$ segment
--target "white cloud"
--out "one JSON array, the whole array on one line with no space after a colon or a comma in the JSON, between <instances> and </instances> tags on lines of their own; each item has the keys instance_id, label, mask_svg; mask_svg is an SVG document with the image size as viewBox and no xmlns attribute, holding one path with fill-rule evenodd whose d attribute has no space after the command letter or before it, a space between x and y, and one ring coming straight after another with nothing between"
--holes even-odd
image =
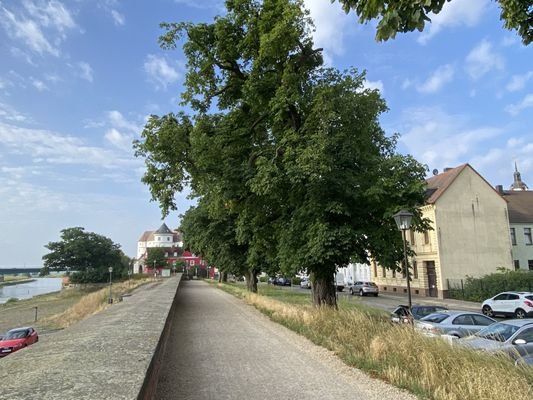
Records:
<instances>
[{"instance_id":1,"label":"white cloud","mask_svg":"<svg viewBox=\"0 0 533 400\"><path fill-rule=\"evenodd\" d=\"M21 155L30 159L37 165L48 164L55 165L59 164L86 165L96 168L116 168L120 167L127 168L137 165L139 161L130 156L126 157L114 151L100 147L87 145L83 140L77 137L63 135L46 130L21 127L6 123L0 122L0 146L2 154L6 155L10 154Z\"/></svg>"},{"instance_id":2,"label":"white cloud","mask_svg":"<svg viewBox=\"0 0 533 400\"><path fill-rule=\"evenodd\" d=\"M33 50L41 54L46 52L55 56L59 56L59 50L51 45L44 35L39 26L33 20L20 20L12 13L6 9L2 8L4 18L2 18L2 24L8 35L22 40Z\"/></svg>"},{"instance_id":3,"label":"white cloud","mask_svg":"<svg viewBox=\"0 0 533 400\"><path fill-rule=\"evenodd\" d=\"M115 10L111 10L111 15L114 21L115 25L120 26L124 25L125 23L125 19L124 15Z\"/></svg>"},{"instance_id":4,"label":"white cloud","mask_svg":"<svg viewBox=\"0 0 533 400\"><path fill-rule=\"evenodd\" d=\"M174 83L181 77L176 68L169 64L165 58L150 54L146 58L144 64L144 69L147 74L151 80L155 82L158 87L166 88L167 84Z\"/></svg>"},{"instance_id":5,"label":"white cloud","mask_svg":"<svg viewBox=\"0 0 533 400\"><path fill-rule=\"evenodd\" d=\"M520 112L528 108L533 108L533 93L526 95L520 103L508 105L505 109L508 113L514 116L518 115Z\"/></svg>"},{"instance_id":6,"label":"white cloud","mask_svg":"<svg viewBox=\"0 0 533 400\"><path fill-rule=\"evenodd\" d=\"M132 143L133 139L132 135L122 133L115 128L110 128L105 134L105 139L110 143L116 147L121 149L125 151L132 151Z\"/></svg>"},{"instance_id":7,"label":"white cloud","mask_svg":"<svg viewBox=\"0 0 533 400\"><path fill-rule=\"evenodd\" d=\"M107 113L107 116L110 122L111 126L115 128L128 130L129 132L137 134L142 130L142 127L135 123L127 120L120 112L116 110L112 110Z\"/></svg>"},{"instance_id":8,"label":"white cloud","mask_svg":"<svg viewBox=\"0 0 533 400\"><path fill-rule=\"evenodd\" d=\"M26 116L20 113L8 105L0 102L0 121L13 122L21 122L29 120Z\"/></svg>"},{"instance_id":9,"label":"white cloud","mask_svg":"<svg viewBox=\"0 0 533 400\"><path fill-rule=\"evenodd\" d=\"M48 90L48 88L43 81L30 77L30 80L32 84L37 90L41 92L47 90Z\"/></svg>"},{"instance_id":10,"label":"white cloud","mask_svg":"<svg viewBox=\"0 0 533 400\"><path fill-rule=\"evenodd\" d=\"M363 82L363 85L364 89L375 90L379 90L381 93L382 95L384 92L384 86L382 81L381 80L375 81L370 81L365 79Z\"/></svg>"},{"instance_id":11,"label":"white cloud","mask_svg":"<svg viewBox=\"0 0 533 400\"><path fill-rule=\"evenodd\" d=\"M418 38L418 42L425 45L431 38L445 28L460 26L472 27L477 25L490 5L490 0L455 0L450 2L445 2L444 7L438 15L430 14L431 22L424 30Z\"/></svg>"},{"instance_id":12,"label":"white cloud","mask_svg":"<svg viewBox=\"0 0 533 400\"><path fill-rule=\"evenodd\" d=\"M62 32L68 29L73 29L76 25L68 9L59 1L53 0L46 2L38 2L26 0L22 3L30 15L35 19L40 21L40 25L44 27L53 27L59 31Z\"/></svg>"},{"instance_id":13,"label":"white cloud","mask_svg":"<svg viewBox=\"0 0 533 400\"><path fill-rule=\"evenodd\" d=\"M466 69L471 78L478 79L487 73L492 70L502 70L504 67L504 60L502 56L494 52L492 48L492 44L486 40L484 40L471 50L471 51L466 58Z\"/></svg>"},{"instance_id":14,"label":"white cloud","mask_svg":"<svg viewBox=\"0 0 533 400\"><path fill-rule=\"evenodd\" d=\"M525 87L527 82L531 79L533 78L533 71L530 71L522 75L514 75L511 79L511 81L507 84L506 88L507 90L512 92L521 90Z\"/></svg>"},{"instance_id":15,"label":"white cloud","mask_svg":"<svg viewBox=\"0 0 533 400\"><path fill-rule=\"evenodd\" d=\"M84 62L78 62L79 72L79 77L90 82L93 82L93 71L91 67L88 63Z\"/></svg>"},{"instance_id":16,"label":"white cloud","mask_svg":"<svg viewBox=\"0 0 533 400\"><path fill-rule=\"evenodd\" d=\"M332 57L338 55L344 54L344 34L348 28L348 24L353 24L353 21L347 16L338 2L332 3L328 1L320 0L304 0L305 7L310 10L310 15L314 22L316 29L313 36L315 47L320 48L324 48L324 57L327 64L332 64Z\"/></svg>"},{"instance_id":17,"label":"white cloud","mask_svg":"<svg viewBox=\"0 0 533 400\"><path fill-rule=\"evenodd\" d=\"M19 8L17 11L9 10L0 4L0 22L10 37L19 39L25 43L31 50L41 54L47 53L58 57L60 53L59 46L66 37L66 31L75 28L76 25L69 10L60 2L55 0L45 1L36 1L24 0L22 3L23 9ZM32 63L30 58L26 57L27 61Z\"/></svg>"},{"instance_id":18,"label":"white cloud","mask_svg":"<svg viewBox=\"0 0 533 400\"><path fill-rule=\"evenodd\" d=\"M453 80L455 69L452 65L446 64L436 69L432 74L425 82L418 86L417 85L417 90L422 93L434 93L440 90L445 84L450 82Z\"/></svg>"},{"instance_id":19,"label":"white cloud","mask_svg":"<svg viewBox=\"0 0 533 400\"><path fill-rule=\"evenodd\" d=\"M415 156L419 161L429 166L430 170L434 168L441 169L445 167L453 167L469 160L474 156L480 144L484 143L489 139L493 139L502 133L501 129L488 126L471 126L466 116L449 114L439 108L423 108L406 109L399 130L405 132L400 139L407 147L409 152Z\"/></svg>"}]
</instances>

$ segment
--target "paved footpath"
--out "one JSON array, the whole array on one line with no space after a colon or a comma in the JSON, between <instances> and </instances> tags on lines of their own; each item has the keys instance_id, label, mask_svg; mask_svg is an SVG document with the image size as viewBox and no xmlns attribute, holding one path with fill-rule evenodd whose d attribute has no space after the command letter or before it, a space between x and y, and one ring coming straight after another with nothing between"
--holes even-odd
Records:
<instances>
[{"instance_id":1,"label":"paved footpath","mask_svg":"<svg viewBox=\"0 0 533 400\"><path fill-rule=\"evenodd\" d=\"M358 370L346 366L330 352L314 345L306 339L273 322L252 307L228 294L201 281L182 281L177 298L176 311L162 365L156 396L158 400L173 399L202 400L206 399L221 400L225 399L246 400L273 399L310 399L333 400L344 399L415 400L415 397L380 381L370 378Z\"/></svg>"}]
</instances>

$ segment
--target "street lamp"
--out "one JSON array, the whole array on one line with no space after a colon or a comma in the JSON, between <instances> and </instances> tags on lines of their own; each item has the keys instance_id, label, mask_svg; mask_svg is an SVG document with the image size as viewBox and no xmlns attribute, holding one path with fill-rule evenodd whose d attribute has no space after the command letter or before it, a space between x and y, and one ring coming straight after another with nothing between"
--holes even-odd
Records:
<instances>
[{"instance_id":1,"label":"street lamp","mask_svg":"<svg viewBox=\"0 0 533 400\"><path fill-rule=\"evenodd\" d=\"M406 238L406 230L410 229L412 220L413 214L406 210L402 210L392 216L397 224L398 229L402 231L403 246L404 258L404 263L406 272L407 284L408 300L408 304L409 314L411 314L412 302L411 298L410 281L410 274L409 270L407 257Z\"/></svg>"},{"instance_id":2,"label":"street lamp","mask_svg":"<svg viewBox=\"0 0 533 400\"><path fill-rule=\"evenodd\" d=\"M108 304L112 304L113 303L112 292L112 287L111 289L112 281L112 274L113 268L111 267L108 268L109 274L109 293Z\"/></svg>"}]
</instances>

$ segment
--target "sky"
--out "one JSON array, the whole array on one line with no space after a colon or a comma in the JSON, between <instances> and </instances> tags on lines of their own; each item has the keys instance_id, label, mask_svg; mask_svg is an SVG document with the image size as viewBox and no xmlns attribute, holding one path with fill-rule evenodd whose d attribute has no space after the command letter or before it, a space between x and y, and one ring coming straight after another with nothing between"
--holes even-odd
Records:
<instances>
[{"instance_id":1,"label":"sky","mask_svg":"<svg viewBox=\"0 0 533 400\"><path fill-rule=\"evenodd\" d=\"M160 22L207 22L224 13L223 1L217 0L0 0L0 226L4 232L0 241L0 266L41 266L46 243L59 240L61 229L77 226L107 236L120 245L127 255L135 257L137 241L144 231L157 229L162 223L160 209L141 180L144 170L144 161L134 156L131 141L138 138L149 115L179 111L186 62L180 47L172 51L159 49ZM428 171L469 163L492 185L511 185L515 162L525 183L533 186L533 45L524 47L516 33L503 29L496 2L488 0L452 0L423 31L399 35L387 42L375 42L375 23L359 24L354 14L347 14L329 0L304 0L315 22L314 40L317 47L323 47L326 65L342 69L353 67L366 72L366 86L380 90L390 110L380 119L387 134L399 133L398 151L412 156L428 166ZM179 217L193 202L183 193L177 196L178 210L163 219L171 229L179 227Z\"/></svg>"}]
</instances>

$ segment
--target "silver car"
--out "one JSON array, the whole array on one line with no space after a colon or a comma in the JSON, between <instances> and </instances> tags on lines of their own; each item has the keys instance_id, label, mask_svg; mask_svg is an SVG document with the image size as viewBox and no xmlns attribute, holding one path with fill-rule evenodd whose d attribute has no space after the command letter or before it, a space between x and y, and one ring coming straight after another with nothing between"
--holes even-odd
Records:
<instances>
[{"instance_id":1,"label":"silver car","mask_svg":"<svg viewBox=\"0 0 533 400\"><path fill-rule=\"evenodd\" d=\"M365 281L357 281L350 287L349 291L350 295L354 295L357 294L361 296L369 295L378 296L379 292L379 289L377 285L373 282Z\"/></svg>"},{"instance_id":2,"label":"silver car","mask_svg":"<svg viewBox=\"0 0 533 400\"><path fill-rule=\"evenodd\" d=\"M429 336L435 336L444 334L460 338L471 335L488 326L496 322L495 320L480 313L464 311L447 310L449 311L440 311L429 315L415 322L415 328Z\"/></svg>"}]
</instances>

